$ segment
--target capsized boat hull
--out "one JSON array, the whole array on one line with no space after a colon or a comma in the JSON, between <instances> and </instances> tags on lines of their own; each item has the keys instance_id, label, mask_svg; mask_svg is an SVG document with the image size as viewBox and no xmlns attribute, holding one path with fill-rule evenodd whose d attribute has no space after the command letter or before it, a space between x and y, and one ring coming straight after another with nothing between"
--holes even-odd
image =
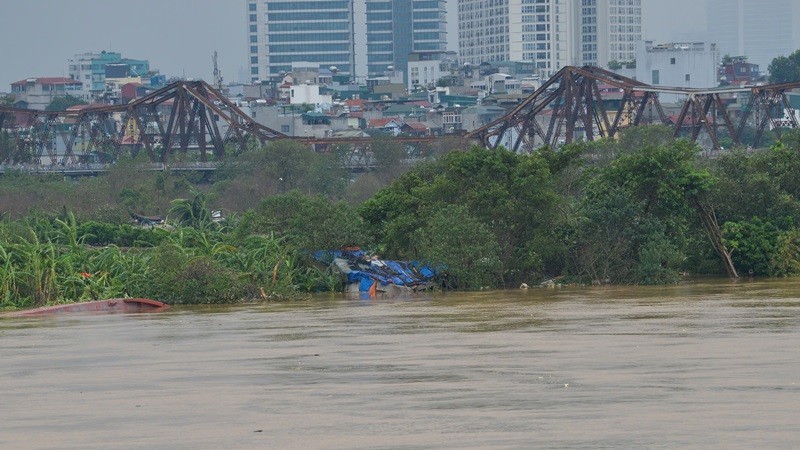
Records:
<instances>
[{"instance_id":1,"label":"capsized boat hull","mask_svg":"<svg viewBox=\"0 0 800 450\"><path fill-rule=\"evenodd\" d=\"M103 300L60 305L50 306L4 314L7 317L17 317L44 316L74 313L85 313L96 312L113 313L122 312L126 313L133 312L155 312L167 309L169 305L155 300L140 298L115 298Z\"/></svg>"}]
</instances>

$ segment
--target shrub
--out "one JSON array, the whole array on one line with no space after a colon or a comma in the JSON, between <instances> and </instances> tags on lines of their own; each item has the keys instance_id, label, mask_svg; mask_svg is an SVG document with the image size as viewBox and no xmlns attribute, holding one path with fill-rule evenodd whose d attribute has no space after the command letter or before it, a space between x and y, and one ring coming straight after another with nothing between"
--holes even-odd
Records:
<instances>
[{"instance_id":1,"label":"shrub","mask_svg":"<svg viewBox=\"0 0 800 450\"><path fill-rule=\"evenodd\" d=\"M465 289L475 289L487 286L495 286L499 280L498 273L500 269L499 248L491 231L470 214L466 207L459 205L447 205L433 215L427 222L426 226L413 234L419 250L420 258L440 270L444 270L451 278L447 281L454 287Z\"/></svg>"}]
</instances>

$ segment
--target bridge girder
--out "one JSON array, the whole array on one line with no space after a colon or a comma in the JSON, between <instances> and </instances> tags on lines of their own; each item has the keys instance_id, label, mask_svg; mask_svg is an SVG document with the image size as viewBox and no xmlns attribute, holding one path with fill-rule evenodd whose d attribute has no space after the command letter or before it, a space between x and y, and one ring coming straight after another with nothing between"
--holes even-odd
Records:
<instances>
[{"instance_id":1,"label":"bridge girder","mask_svg":"<svg viewBox=\"0 0 800 450\"><path fill-rule=\"evenodd\" d=\"M715 149L721 149L718 134L721 129L727 131L736 145L741 145L743 131L750 124L757 130L754 146L759 145L768 124L780 132L780 125L798 128L798 123L793 113L788 120L775 118L777 111L792 110L785 93L800 87L800 81L771 85L734 88L719 88L701 89L652 86L597 67L587 66L581 68L569 66L561 69L532 94L505 115L467 134L467 138L476 139L489 149L504 145L516 151L531 149L543 144L554 146L573 142L577 138L592 140L601 137L614 137L625 128L645 124L661 124L672 128L675 137L685 137L696 142L704 130ZM678 118L667 117L658 94L678 94L686 97ZM749 102L738 119L738 126L733 126L737 119L726 106L732 95L749 95Z\"/></svg>"},{"instance_id":2,"label":"bridge girder","mask_svg":"<svg viewBox=\"0 0 800 450\"><path fill-rule=\"evenodd\" d=\"M52 163L56 159L55 148L63 149L60 163L77 163L80 156L96 152L114 158L125 152L135 155L145 150L152 162L166 162L177 152L186 152L190 147L199 149L201 161L205 162L210 158L219 159L224 155L226 146L231 143L237 151L243 151L252 140L263 144L270 140L285 137L283 134L257 123L232 102L204 81L178 81L124 105L89 106L79 107L66 111L45 111L0 107L0 127L11 139L18 154L28 153L36 161L47 155ZM7 163L13 162L13 155L9 152L0 159Z\"/></svg>"}]
</instances>

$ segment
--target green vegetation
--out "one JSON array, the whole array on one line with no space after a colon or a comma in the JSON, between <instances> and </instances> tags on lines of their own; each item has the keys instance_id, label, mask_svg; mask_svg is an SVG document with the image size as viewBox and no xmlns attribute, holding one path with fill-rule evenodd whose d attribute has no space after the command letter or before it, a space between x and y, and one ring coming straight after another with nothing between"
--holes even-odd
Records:
<instances>
[{"instance_id":1,"label":"green vegetation","mask_svg":"<svg viewBox=\"0 0 800 450\"><path fill-rule=\"evenodd\" d=\"M614 140L569 144L556 150L545 147L529 155L450 144L428 151L438 156L405 171L399 167L406 151L389 138L373 144L376 169L353 180L342 167L344 151L316 155L293 142L276 142L224 162L212 177L145 171L142 159L121 159L106 176L75 181L8 172L0 180L0 308L18 308L118 296L151 297L174 304L230 302L296 298L308 292L341 288L340 277L312 264L310 251L358 245L388 258L415 259L434 265L444 274L443 287L462 289L513 286L559 277L575 283L673 283L684 273L717 275L794 276L800 273L800 132L787 132L770 150L754 153L737 148L713 159L698 158L701 149L685 140L674 141L666 127L639 127ZM167 227L134 226L130 218L133 214L167 216ZM225 219L211 215L220 209Z\"/></svg>"},{"instance_id":2,"label":"green vegetation","mask_svg":"<svg viewBox=\"0 0 800 450\"><path fill-rule=\"evenodd\" d=\"M768 79L770 83L780 83L800 81L800 50L797 50L788 56L780 56L773 59L768 67Z\"/></svg>"},{"instance_id":3,"label":"green vegetation","mask_svg":"<svg viewBox=\"0 0 800 450\"><path fill-rule=\"evenodd\" d=\"M85 105L86 102L78 98L68 94L67 95L53 98L53 100L46 106L45 111L64 111L69 108L73 106L80 105Z\"/></svg>"},{"instance_id":4,"label":"green vegetation","mask_svg":"<svg viewBox=\"0 0 800 450\"><path fill-rule=\"evenodd\" d=\"M30 307L67 302L126 296L156 298L174 304L197 303L226 303L263 298L292 298L314 289L334 289L338 280L304 263L304 253L284 244L281 238L270 235L250 235L242 239L237 239L238 234L224 229L181 227L172 230L135 228L127 225L112 225L88 222L79 225L72 213L62 217L33 216L22 222L0 222L0 307ZM120 247L116 242L130 242L132 247ZM87 243L106 244L101 247Z\"/></svg>"}]
</instances>

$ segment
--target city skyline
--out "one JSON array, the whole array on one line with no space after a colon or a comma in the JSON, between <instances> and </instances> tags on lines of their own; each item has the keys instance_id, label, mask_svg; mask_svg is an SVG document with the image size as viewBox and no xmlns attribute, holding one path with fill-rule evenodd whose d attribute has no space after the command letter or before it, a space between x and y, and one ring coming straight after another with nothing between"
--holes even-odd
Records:
<instances>
[{"instance_id":1,"label":"city skyline","mask_svg":"<svg viewBox=\"0 0 800 450\"><path fill-rule=\"evenodd\" d=\"M237 1L223 2L212 0L172 0L165 2L154 0L140 0L135 7L119 0L109 0L101 3L91 0L74 0L70 2L49 2L42 0L5 0L0 8L0 53L5 59L0 69L0 92L9 92L11 83L31 77L69 76L68 61L77 54L104 50L119 52L128 57L150 60L150 66L165 75L212 80L212 57L216 50L219 54L219 64L226 82L249 81L246 2ZM707 0L642 0L644 39L660 42L681 41L703 41L708 34L706 12ZM800 27L796 27L791 37L794 48L800 48ZM457 38L450 23L448 41L449 49ZM764 9L780 4L779 0L763 0ZM794 22L798 23L799 11L793 11Z\"/></svg>"}]
</instances>

